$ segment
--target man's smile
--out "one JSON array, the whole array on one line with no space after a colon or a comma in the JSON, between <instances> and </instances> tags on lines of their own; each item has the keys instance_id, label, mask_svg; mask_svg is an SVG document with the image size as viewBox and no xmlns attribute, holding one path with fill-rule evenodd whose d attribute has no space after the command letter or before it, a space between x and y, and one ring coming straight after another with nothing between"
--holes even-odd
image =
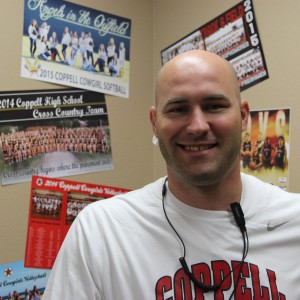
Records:
<instances>
[{"instance_id":1,"label":"man's smile","mask_svg":"<svg viewBox=\"0 0 300 300\"><path fill-rule=\"evenodd\" d=\"M206 144L204 145L180 145L184 150L189 151L195 152L200 151L208 150L216 146L216 144Z\"/></svg>"}]
</instances>

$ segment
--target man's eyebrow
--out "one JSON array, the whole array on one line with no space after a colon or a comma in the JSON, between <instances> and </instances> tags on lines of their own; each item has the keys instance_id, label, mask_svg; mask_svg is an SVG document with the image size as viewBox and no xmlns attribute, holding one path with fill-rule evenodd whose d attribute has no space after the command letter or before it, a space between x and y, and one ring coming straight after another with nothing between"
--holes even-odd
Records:
<instances>
[{"instance_id":1,"label":"man's eyebrow","mask_svg":"<svg viewBox=\"0 0 300 300\"><path fill-rule=\"evenodd\" d=\"M208 95L202 98L203 101L218 100L228 101L229 100L226 95L222 94L210 94L212 95ZM166 101L165 106L167 105L176 104L188 103L189 101L188 99L182 98L172 98Z\"/></svg>"},{"instance_id":2,"label":"man's eyebrow","mask_svg":"<svg viewBox=\"0 0 300 300\"><path fill-rule=\"evenodd\" d=\"M229 99L225 96L227 95L221 94L211 94L213 95L209 95L205 97L204 96L204 100L225 100L225 101Z\"/></svg>"},{"instance_id":3,"label":"man's eyebrow","mask_svg":"<svg viewBox=\"0 0 300 300\"><path fill-rule=\"evenodd\" d=\"M172 99L168 99L165 103L161 103L161 109L163 109L173 105L183 104L187 104L188 102L189 101L183 98L170 98Z\"/></svg>"},{"instance_id":4,"label":"man's eyebrow","mask_svg":"<svg viewBox=\"0 0 300 300\"><path fill-rule=\"evenodd\" d=\"M186 99L182 98L172 98L168 100L167 99L166 105L171 104L175 104L188 102Z\"/></svg>"}]
</instances>

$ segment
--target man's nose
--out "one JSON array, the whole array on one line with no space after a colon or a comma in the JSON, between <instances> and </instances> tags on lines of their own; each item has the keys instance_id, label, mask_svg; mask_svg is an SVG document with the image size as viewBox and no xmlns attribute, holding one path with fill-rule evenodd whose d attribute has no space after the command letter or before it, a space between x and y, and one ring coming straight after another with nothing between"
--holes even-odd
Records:
<instances>
[{"instance_id":1,"label":"man's nose","mask_svg":"<svg viewBox=\"0 0 300 300\"><path fill-rule=\"evenodd\" d=\"M207 117L203 111L202 112L201 108L195 108L191 113L188 119L188 123L186 129L187 133L193 134L196 135L201 135L205 134L209 131L210 127L208 122Z\"/></svg>"}]
</instances>

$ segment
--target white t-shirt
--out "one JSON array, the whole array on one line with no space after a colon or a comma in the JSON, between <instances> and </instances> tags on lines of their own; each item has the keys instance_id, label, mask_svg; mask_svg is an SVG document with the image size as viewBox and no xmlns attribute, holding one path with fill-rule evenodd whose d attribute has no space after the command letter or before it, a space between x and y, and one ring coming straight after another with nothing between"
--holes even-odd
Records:
<instances>
[{"instance_id":1,"label":"white t-shirt","mask_svg":"<svg viewBox=\"0 0 300 300\"><path fill-rule=\"evenodd\" d=\"M93 52L94 43L92 38L90 37L86 37L86 47L87 51L92 52Z\"/></svg>"},{"instance_id":2,"label":"white t-shirt","mask_svg":"<svg viewBox=\"0 0 300 300\"><path fill-rule=\"evenodd\" d=\"M181 267L179 259L183 254L183 248L178 238L166 220L162 207L162 189L164 177L138 190L90 204L78 216L71 227L60 251L50 276L43 300L64 299L104 299L108 300L123 299L137 300L188 299L228 299L234 288L234 280L239 268L229 275L222 285L220 290L203 294L187 277ZM298 299L300 294L300 195L285 192L279 188L263 182L249 175L242 174L243 189L241 204L245 216L250 248L242 269L242 275L237 286L235 299ZM242 260L243 242L241 233L235 222L231 212L221 211L208 211L190 207L178 200L167 190L165 201L167 215L185 243L187 264L197 279L202 277L205 284L219 283L222 272L226 275ZM233 203L239 199L232 199Z\"/></svg>"},{"instance_id":3,"label":"white t-shirt","mask_svg":"<svg viewBox=\"0 0 300 300\"><path fill-rule=\"evenodd\" d=\"M107 48L107 56L109 57L113 57L115 53L116 47L115 45L108 45Z\"/></svg>"},{"instance_id":4,"label":"white t-shirt","mask_svg":"<svg viewBox=\"0 0 300 300\"><path fill-rule=\"evenodd\" d=\"M61 43L65 45L69 45L71 42L71 36L69 32L65 32L67 33L63 33L62 39Z\"/></svg>"},{"instance_id":5,"label":"white t-shirt","mask_svg":"<svg viewBox=\"0 0 300 300\"><path fill-rule=\"evenodd\" d=\"M33 39L34 40L36 40L38 36L38 31L37 27L33 26L34 25L29 25L28 31L29 35L29 37Z\"/></svg>"}]
</instances>

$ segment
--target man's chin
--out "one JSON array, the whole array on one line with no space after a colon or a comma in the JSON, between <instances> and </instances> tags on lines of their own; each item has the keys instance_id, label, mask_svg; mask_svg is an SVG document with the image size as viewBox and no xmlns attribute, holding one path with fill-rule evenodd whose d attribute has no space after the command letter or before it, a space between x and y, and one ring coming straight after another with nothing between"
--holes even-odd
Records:
<instances>
[{"instance_id":1,"label":"man's chin","mask_svg":"<svg viewBox=\"0 0 300 300\"><path fill-rule=\"evenodd\" d=\"M199 171L193 171L195 172L187 171L178 171L177 174L186 182L194 185L203 186L208 186L217 183L222 176L213 170L203 170Z\"/></svg>"}]
</instances>

